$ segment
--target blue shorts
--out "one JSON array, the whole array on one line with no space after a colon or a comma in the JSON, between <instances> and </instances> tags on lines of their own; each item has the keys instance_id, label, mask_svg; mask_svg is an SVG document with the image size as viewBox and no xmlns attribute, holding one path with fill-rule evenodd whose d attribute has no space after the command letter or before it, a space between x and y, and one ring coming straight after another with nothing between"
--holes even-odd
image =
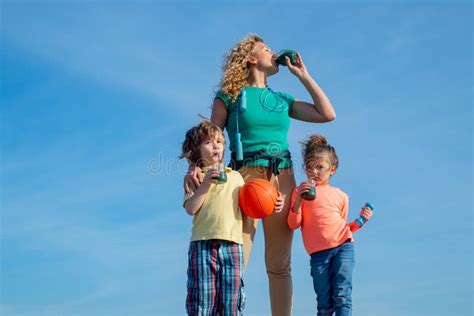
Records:
<instances>
[{"instance_id":1,"label":"blue shorts","mask_svg":"<svg viewBox=\"0 0 474 316\"><path fill-rule=\"evenodd\" d=\"M191 241L188 254L188 272L186 308L188 315L217 315L218 311L221 316L241 315L245 305L245 299L243 279L244 266L243 259L243 245L232 242L212 239L214 240Z\"/></svg>"}]
</instances>

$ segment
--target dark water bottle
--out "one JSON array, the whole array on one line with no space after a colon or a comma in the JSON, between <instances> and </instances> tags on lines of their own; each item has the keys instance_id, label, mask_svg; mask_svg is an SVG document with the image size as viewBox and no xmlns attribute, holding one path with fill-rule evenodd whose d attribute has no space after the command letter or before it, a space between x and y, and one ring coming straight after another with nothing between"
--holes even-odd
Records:
<instances>
[{"instance_id":1,"label":"dark water bottle","mask_svg":"<svg viewBox=\"0 0 474 316\"><path fill-rule=\"evenodd\" d=\"M286 60L285 57L289 57L290 61L292 65L296 65L297 59L297 52L293 50L288 49L284 49L277 53L277 55L276 62L281 65L286 66L287 66Z\"/></svg>"},{"instance_id":2,"label":"dark water bottle","mask_svg":"<svg viewBox=\"0 0 474 316\"><path fill-rule=\"evenodd\" d=\"M312 180L310 180L311 184L311 186L309 191L302 194L301 193L301 197L305 200L314 200L316 197L316 189L315 182Z\"/></svg>"},{"instance_id":3,"label":"dark water bottle","mask_svg":"<svg viewBox=\"0 0 474 316\"><path fill-rule=\"evenodd\" d=\"M355 221L356 224L360 227L362 227L365 223L365 219L361 216L359 216ZM374 210L374 206L371 203L367 202L366 202L364 206L364 207L368 207L369 208L373 211Z\"/></svg>"}]
</instances>

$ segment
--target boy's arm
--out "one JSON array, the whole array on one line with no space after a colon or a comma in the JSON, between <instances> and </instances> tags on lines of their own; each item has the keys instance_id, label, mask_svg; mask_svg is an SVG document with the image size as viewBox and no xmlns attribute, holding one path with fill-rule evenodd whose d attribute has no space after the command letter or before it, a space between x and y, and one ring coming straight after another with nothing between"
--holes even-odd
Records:
<instances>
[{"instance_id":1,"label":"boy's arm","mask_svg":"<svg viewBox=\"0 0 474 316\"><path fill-rule=\"evenodd\" d=\"M287 221L289 227L294 230L301 226L302 219L301 204L301 196L297 193L297 189L296 187L293 191L291 199L290 210L288 214Z\"/></svg>"},{"instance_id":2,"label":"boy's arm","mask_svg":"<svg viewBox=\"0 0 474 316\"><path fill-rule=\"evenodd\" d=\"M187 213L192 216L196 214L199 210L204 202L210 187L213 182L208 180L210 180L210 174L208 173L203 181L194 194L188 199L184 201L184 205L183 205L186 210ZM214 175L211 176L215 176L215 173Z\"/></svg>"}]
</instances>

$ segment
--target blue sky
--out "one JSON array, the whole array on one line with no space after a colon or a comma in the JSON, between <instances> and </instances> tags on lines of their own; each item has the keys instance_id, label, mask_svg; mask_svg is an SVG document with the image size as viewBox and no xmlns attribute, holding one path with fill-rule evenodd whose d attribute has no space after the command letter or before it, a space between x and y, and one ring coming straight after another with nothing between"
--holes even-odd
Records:
<instances>
[{"instance_id":1,"label":"blue sky","mask_svg":"<svg viewBox=\"0 0 474 316\"><path fill-rule=\"evenodd\" d=\"M249 32L259 33L273 49L292 48L300 52L311 74L327 93L337 110L337 120L328 124L314 124L292 121L288 139L297 165L301 163L299 142L311 133L324 133L339 152L340 168L331 181L350 195L350 218L354 218L363 202L370 201L377 207L372 222L355 236L357 256L353 294L355 315L473 315L472 103L473 97L473 3L466 1L270 1L221 3L217 1L154 1L1 1L1 271L0 314L14 316L47 315L114 316L183 315L186 283L187 248L192 220L181 207L182 179L187 164L177 158L185 131L199 121L198 113L209 116L213 93L218 82L223 55L236 41ZM269 315L261 226L246 275L247 301L246 315ZM315 298L309 274L309 259L303 248L300 232L296 232L293 246L294 316L315 314ZM274 90L286 91L299 99L311 100L306 91L285 68L268 82ZM297 167L297 182L303 180L302 168Z\"/></svg>"}]
</instances>

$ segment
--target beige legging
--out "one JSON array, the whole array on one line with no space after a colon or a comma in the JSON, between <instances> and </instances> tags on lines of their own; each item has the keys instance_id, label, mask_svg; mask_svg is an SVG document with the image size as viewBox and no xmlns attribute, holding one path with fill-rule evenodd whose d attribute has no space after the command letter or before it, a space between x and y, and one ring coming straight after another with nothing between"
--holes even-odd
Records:
<instances>
[{"instance_id":1,"label":"beige legging","mask_svg":"<svg viewBox=\"0 0 474 316\"><path fill-rule=\"evenodd\" d=\"M281 194L284 200L284 205L283 210L279 213L274 213L270 216L262 220L263 224L265 245L265 261L269 284L272 316L291 316L292 300L291 255L291 247L293 235L293 231L287 226L287 216L289 211L290 201L292 191L296 185L292 168L281 169L278 176L271 174L270 169L265 167L244 167L238 170L241 174L245 182L258 178L262 178L270 181L277 189ZM248 262L253 243L254 238L258 223L258 219L244 217L244 226L243 230L244 242L244 262L246 268Z\"/></svg>"}]
</instances>

